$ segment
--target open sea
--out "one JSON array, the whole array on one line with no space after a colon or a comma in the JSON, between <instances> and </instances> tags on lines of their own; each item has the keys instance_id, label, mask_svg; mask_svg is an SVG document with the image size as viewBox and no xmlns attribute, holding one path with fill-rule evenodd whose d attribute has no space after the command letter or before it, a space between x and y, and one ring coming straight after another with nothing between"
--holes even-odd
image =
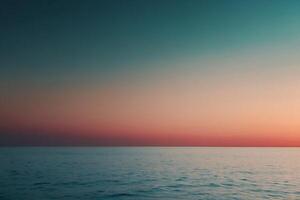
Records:
<instances>
[{"instance_id":1,"label":"open sea","mask_svg":"<svg viewBox=\"0 0 300 200\"><path fill-rule=\"evenodd\" d=\"M99 199L126 200L172 200L176 199L193 200L232 200L239 199L243 200L266 199L300 199L300 148L227 148L181 147L78 147L16 147L6 148L2 147L0 151L0 200L29 200L72 199L95 200Z\"/></svg>"}]
</instances>

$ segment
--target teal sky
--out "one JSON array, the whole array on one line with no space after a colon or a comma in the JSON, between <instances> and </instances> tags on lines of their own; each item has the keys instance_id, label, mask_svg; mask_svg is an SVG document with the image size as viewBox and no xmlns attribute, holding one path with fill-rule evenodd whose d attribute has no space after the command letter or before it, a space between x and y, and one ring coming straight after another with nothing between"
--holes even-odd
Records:
<instances>
[{"instance_id":1,"label":"teal sky","mask_svg":"<svg viewBox=\"0 0 300 200\"><path fill-rule=\"evenodd\" d=\"M43 1L1 1L1 30L0 34L1 44L0 48L1 54L0 62L2 79L41 79L41 82L49 80L55 82L64 79L66 75L88 73L98 73L99 79L111 72L141 69L149 67L154 68L159 67L147 64L163 62L183 58L204 57L208 55L221 55L228 52L237 53L245 49L258 49L262 47L292 44L299 40L300 30L300 1L271 1L267 0L251 1L214 0L210 1L177 1L173 0L157 1L116 1Z\"/></svg>"}]
</instances>

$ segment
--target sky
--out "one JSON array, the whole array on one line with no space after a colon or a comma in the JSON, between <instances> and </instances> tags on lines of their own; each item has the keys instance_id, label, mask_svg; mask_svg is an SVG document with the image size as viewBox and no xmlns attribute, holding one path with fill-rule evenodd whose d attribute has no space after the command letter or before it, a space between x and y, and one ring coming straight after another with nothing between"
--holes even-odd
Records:
<instances>
[{"instance_id":1,"label":"sky","mask_svg":"<svg viewBox=\"0 0 300 200\"><path fill-rule=\"evenodd\" d=\"M3 0L0 4L0 146L26 145L49 146L63 145L72 146L88 146L92 145L107 146L300 146L300 17L300 1L255 0L251 1L229 0L110 0L62 1L30 0L25 1Z\"/></svg>"}]
</instances>

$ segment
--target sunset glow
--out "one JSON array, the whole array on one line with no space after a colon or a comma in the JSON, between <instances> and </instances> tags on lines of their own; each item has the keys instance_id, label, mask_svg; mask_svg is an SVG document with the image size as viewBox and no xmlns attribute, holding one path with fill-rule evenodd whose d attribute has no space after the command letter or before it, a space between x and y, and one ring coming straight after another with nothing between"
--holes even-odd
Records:
<instances>
[{"instance_id":1,"label":"sunset glow","mask_svg":"<svg viewBox=\"0 0 300 200\"><path fill-rule=\"evenodd\" d=\"M300 58L299 54L300 34L300 16L295 6L287 4L283 8L279 2L266 6L270 1L250 6L245 2L239 2L232 6L214 3L190 7L181 0L168 9L149 0L147 4L137 3L133 6L121 4L115 7L109 4L99 5L103 10L110 9L110 14L97 12L87 5L87 11L72 13L68 9L58 12L66 12L67 17L64 22L45 13L36 13L35 29L22 29L30 19L28 7L6 14L11 22L1 34L2 38L7 37L8 48L1 61L0 90L0 145L108 145L193 146L300 146ZM48 41L43 39L44 30L42 29L44 23L54 32L46 36ZM13 42L18 36L25 44ZM21 16L25 19L22 23L16 19ZM87 22L94 25L83 28ZM175 14L182 11L180 18ZM109 31L108 35L104 34L103 30ZM85 19L86 15L94 20ZM211 10L216 10L216 14L212 14ZM69 36L73 30L75 35Z\"/></svg>"}]
</instances>

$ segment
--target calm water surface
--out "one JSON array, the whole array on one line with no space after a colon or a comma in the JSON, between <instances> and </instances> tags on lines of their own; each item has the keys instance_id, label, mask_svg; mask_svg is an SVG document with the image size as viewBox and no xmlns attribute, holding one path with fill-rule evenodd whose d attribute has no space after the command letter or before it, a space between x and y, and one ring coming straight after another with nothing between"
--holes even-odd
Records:
<instances>
[{"instance_id":1,"label":"calm water surface","mask_svg":"<svg viewBox=\"0 0 300 200\"><path fill-rule=\"evenodd\" d=\"M41 148L0 148L0 199L25 200L72 199L113 199L117 200L136 199L146 200L161 199L211 200L258 199L300 199L300 149L296 148L161 148L146 148L142 147L126 148L64 148L45 147Z\"/></svg>"}]
</instances>

